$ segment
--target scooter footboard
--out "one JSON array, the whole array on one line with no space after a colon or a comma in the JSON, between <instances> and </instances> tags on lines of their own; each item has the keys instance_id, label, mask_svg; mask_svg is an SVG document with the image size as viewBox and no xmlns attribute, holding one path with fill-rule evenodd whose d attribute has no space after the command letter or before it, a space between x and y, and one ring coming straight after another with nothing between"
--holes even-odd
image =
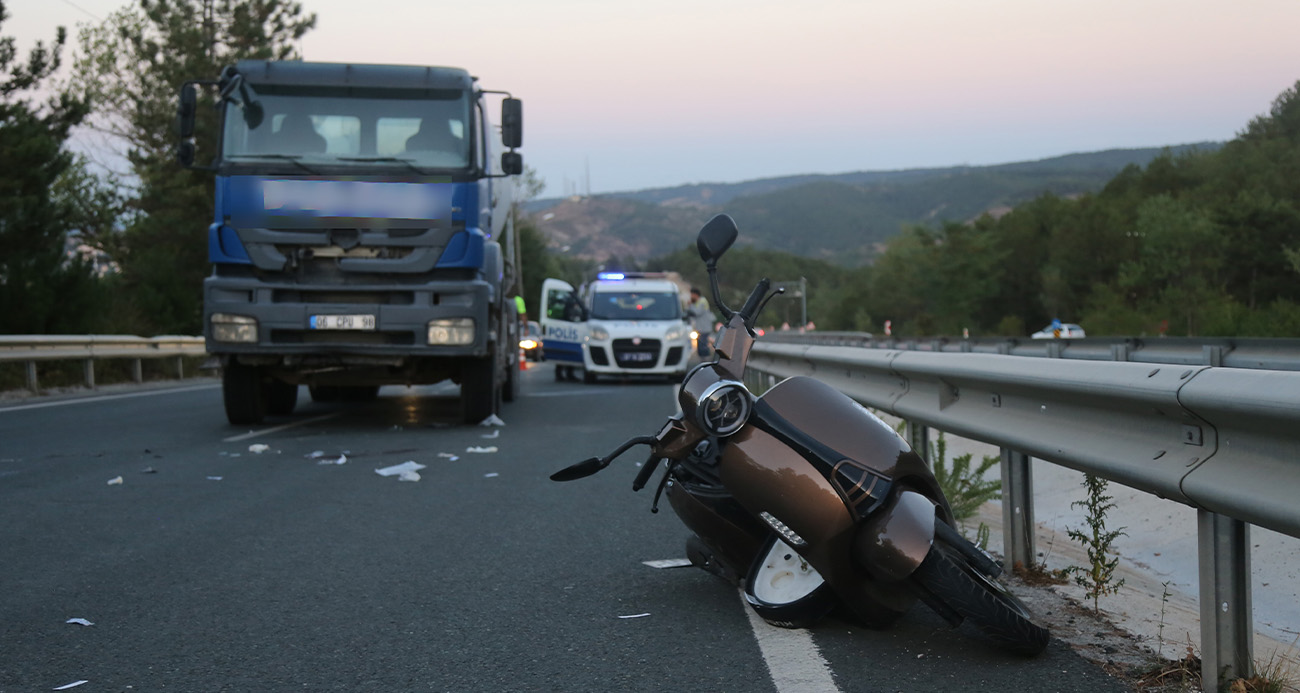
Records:
<instances>
[{"instance_id":1,"label":"scooter footboard","mask_svg":"<svg viewBox=\"0 0 1300 693\"><path fill-rule=\"evenodd\" d=\"M898 493L894 501L878 511L860 527L854 540L853 557L858 564L876 579L883 582L899 582L911 575L921 563L929 552L935 536L936 508L934 501L915 491L904 490Z\"/></svg>"}]
</instances>

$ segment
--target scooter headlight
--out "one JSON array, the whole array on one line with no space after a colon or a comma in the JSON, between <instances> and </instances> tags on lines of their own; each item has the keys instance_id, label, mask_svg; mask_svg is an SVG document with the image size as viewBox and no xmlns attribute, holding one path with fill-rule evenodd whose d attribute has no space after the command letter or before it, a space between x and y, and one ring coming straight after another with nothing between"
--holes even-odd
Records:
<instances>
[{"instance_id":1,"label":"scooter headlight","mask_svg":"<svg viewBox=\"0 0 1300 693\"><path fill-rule=\"evenodd\" d=\"M752 411L753 397L741 382L730 380L723 380L710 385L697 400L696 413L697 422L706 433L717 436L726 436L735 433L746 423Z\"/></svg>"}]
</instances>

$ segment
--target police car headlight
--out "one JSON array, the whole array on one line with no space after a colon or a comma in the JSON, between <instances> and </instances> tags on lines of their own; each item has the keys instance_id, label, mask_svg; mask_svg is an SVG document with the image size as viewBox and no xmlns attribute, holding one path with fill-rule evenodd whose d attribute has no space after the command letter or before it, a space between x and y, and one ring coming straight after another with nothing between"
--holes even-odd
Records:
<instances>
[{"instance_id":1,"label":"police car headlight","mask_svg":"<svg viewBox=\"0 0 1300 693\"><path fill-rule=\"evenodd\" d=\"M670 342L681 339L685 333L685 327L674 327L668 329L665 333L663 339Z\"/></svg>"},{"instance_id":2,"label":"police car headlight","mask_svg":"<svg viewBox=\"0 0 1300 693\"><path fill-rule=\"evenodd\" d=\"M610 333L603 327L599 325L590 325L590 339L600 341L608 340L610 337Z\"/></svg>"},{"instance_id":3,"label":"police car headlight","mask_svg":"<svg viewBox=\"0 0 1300 693\"><path fill-rule=\"evenodd\" d=\"M732 380L722 380L708 387L697 400L696 419L700 427L708 434L718 436L726 436L735 433L746 423L752 411L753 398L742 383Z\"/></svg>"}]
</instances>

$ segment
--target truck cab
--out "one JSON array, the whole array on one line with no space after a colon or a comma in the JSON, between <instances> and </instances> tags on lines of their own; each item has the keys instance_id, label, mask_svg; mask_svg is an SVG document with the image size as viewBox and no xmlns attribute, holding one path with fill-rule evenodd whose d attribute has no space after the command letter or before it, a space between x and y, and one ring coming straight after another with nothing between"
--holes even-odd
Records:
<instances>
[{"instance_id":1,"label":"truck cab","mask_svg":"<svg viewBox=\"0 0 1300 693\"><path fill-rule=\"evenodd\" d=\"M204 333L208 351L221 359L226 412L231 423L256 423L266 414L290 413L299 385L308 385L314 399L373 397L382 384L431 384L448 379L461 384L465 421L476 422L496 412L517 390L518 317L513 300L519 272L511 214L513 175L521 172L522 107L517 99L502 99L500 129L491 120L484 91L466 71L458 68L262 61L242 61L224 71L218 80L186 83L180 98L181 163L194 165L195 86L216 87L219 124L210 170L216 175L213 219L207 233L213 272L204 282Z\"/></svg>"}]
</instances>

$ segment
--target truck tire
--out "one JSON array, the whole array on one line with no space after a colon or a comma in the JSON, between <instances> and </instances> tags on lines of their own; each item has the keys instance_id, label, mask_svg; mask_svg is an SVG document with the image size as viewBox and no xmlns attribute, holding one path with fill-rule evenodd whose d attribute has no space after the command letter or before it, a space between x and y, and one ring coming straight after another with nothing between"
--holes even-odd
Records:
<instances>
[{"instance_id":1,"label":"truck tire","mask_svg":"<svg viewBox=\"0 0 1300 693\"><path fill-rule=\"evenodd\" d=\"M477 424L499 411L502 387L500 382L494 350L490 350L486 357L468 361L463 367L461 381L461 396L465 424Z\"/></svg>"},{"instance_id":2,"label":"truck tire","mask_svg":"<svg viewBox=\"0 0 1300 693\"><path fill-rule=\"evenodd\" d=\"M229 423L236 425L259 424L265 417L269 402L269 398L262 371L258 368L243 365L232 359L223 369L222 385L224 405Z\"/></svg>"},{"instance_id":3,"label":"truck tire","mask_svg":"<svg viewBox=\"0 0 1300 693\"><path fill-rule=\"evenodd\" d=\"M311 385L308 389L312 401L317 402L329 402L338 401L341 397L341 393L339 388L335 386L315 385Z\"/></svg>"},{"instance_id":4,"label":"truck tire","mask_svg":"<svg viewBox=\"0 0 1300 693\"><path fill-rule=\"evenodd\" d=\"M272 415L283 416L291 414L295 408L300 386L275 379L271 379L264 384L267 389L267 412Z\"/></svg>"},{"instance_id":5,"label":"truck tire","mask_svg":"<svg viewBox=\"0 0 1300 693\"><path fill-rule=\"evenodd\" d=\"M519 372L520 362L516 359L510 359L510 365L506 366L505 377L505 384L502 391L502 398L504 402L512 402L516 400L520 391L521 380Z\"/></svg>"}]
</instances>

